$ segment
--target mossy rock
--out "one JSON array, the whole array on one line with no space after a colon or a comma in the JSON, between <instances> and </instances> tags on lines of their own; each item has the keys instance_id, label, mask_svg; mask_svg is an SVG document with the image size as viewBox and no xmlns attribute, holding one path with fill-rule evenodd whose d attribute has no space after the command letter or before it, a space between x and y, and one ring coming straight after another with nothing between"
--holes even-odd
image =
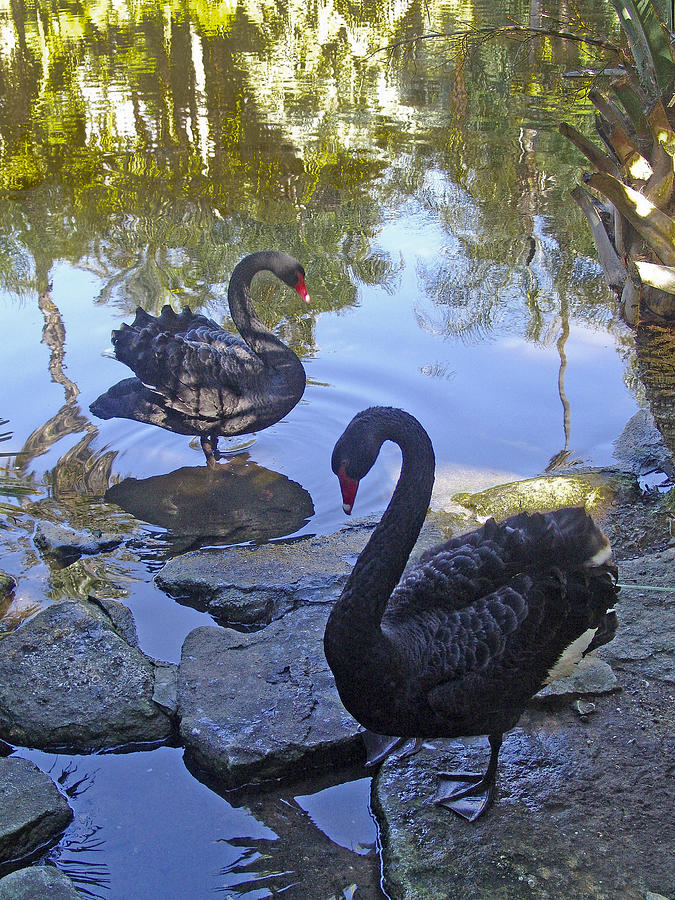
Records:
<instances>
[{"instance_id":1,"label":"mossy rock","mask_svg":"<svg viewBox=\"0 0 675 900\"><path fill-rule=\"evenodd\" d=\"M0 569L0 596L10 594L16 586L16 581L12 576L3 570Z\"/></svg>"},{"instance_id":2,"label":"mossy rock","mask_svg":"<svg viewBox=\"0 0 675 900\"><path fill-rule=\"evenodd\" d=\"M483 517L491 516L498 520L523 511L547 511L566 506L584 506L589 513L601 514L619 499L624 499L628 495L640 495L636 477L613 471L599 470L575 474L538 477L499 485L477 493L457 493L452 499Z\"/></svg>"}]
</instances>

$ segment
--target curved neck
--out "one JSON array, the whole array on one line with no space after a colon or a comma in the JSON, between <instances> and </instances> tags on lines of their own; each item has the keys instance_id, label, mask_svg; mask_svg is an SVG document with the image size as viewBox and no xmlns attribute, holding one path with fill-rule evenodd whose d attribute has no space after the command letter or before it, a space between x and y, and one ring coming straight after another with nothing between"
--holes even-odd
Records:
<instances>
[{"instance_id":1,"label":"curved neck","mask_svg":"<svg viewBox=\"0 0 675 900\"><path fill-rule=\"evenodd\" d=\"M231 316L240 335L266 365L276 368L300 363L296 355L260 321L256 313L253 303L250 288L253 277L260 271L270 271L276 274L275 263L275 253L271 251L263 251L249 255L241 260L233 270L228 287L228 302Z\"/></svg>"},{"instance_id":2,"label":"curved neck","mask_svg":"<svg viewBox=\"0 0 675 900\"><path fill-rule=\"evenodd\" d=\"M369 633L372 640L381 637L380 625L382 616L392 591L396 587L423 525L433 488L435 463L433 448L430 439L420 424L402 410L391 410L386 419L379 424L380 446L387 438L398 444L402 453L402 466L399 479L387 509L360 556L346 584L338 603L351 633L351 640L363 638Z\"/></svg>"}]
</instances>

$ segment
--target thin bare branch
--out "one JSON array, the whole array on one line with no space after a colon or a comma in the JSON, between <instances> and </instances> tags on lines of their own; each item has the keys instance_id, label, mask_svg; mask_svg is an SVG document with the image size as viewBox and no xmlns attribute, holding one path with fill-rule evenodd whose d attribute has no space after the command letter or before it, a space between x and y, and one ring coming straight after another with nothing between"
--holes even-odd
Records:
<instances>
[{"instance_id":1,"label":"thin bare branch","mask_svg":"<svg viewBox=\"0 0 675 900\"><path fill-rule=\"evenodd\" d=\"M599 47L610 52L619 53L621 49L614 43L605 39L554 28L528 26L515 22L499 26L472 27L448 32L433 31L404 38L377 49L368 54L368 58L382 52L390 52L404 46L427 40L436 39L460 40L466 42L472 39L487 39L505 36L518 36L527 38L544 37L549 37L573 41Z\"/></svg>"}]
</instances>

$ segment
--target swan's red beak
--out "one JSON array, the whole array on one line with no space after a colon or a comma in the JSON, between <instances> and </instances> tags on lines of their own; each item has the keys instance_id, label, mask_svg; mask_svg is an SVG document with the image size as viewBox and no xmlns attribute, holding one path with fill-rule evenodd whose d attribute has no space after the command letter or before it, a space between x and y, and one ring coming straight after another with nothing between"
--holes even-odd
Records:
<instances>
[{"instance_id":1,"label":"swan's red beak","mask_svg":"<svg viewBox=\"0 0 675 900\"><path fill-rule=\"evenodd\" d=\"M360 482L347 476L343 467L341 467L337 474L339 480L343 501L343 509L346 514L351 514L359 483Z\"/></svg>"},{"instance_id":2,"label":"swan's red beak","mask_svg":"<svg viewBox=\"0 0 675 900\"><path fill-rule=\"evenodd\" d=\"M308 292L306 286L304 278L302 274L298 273L295 289L302 299L308 304L310 303L310 297Z\"/></svg>"}]
</instances>

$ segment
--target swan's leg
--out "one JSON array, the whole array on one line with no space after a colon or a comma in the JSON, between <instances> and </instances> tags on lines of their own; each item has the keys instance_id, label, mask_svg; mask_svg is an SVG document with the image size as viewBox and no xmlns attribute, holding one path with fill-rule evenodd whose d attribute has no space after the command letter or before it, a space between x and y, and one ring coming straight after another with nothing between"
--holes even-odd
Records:
<instances>
[{"instance_id":1,"label":"swan's leg","mask_svg":"<svg viewBox=\"0 0 675 900\"><path fill-rule=\"evenodd\" d=\"M211 467L215 467L218 459L220 458L220 453L218 449L218 436L213 434L206 436L204 435L200 436L200 442L207 464Z\"/></svg>"},{"instance_id":2,"label":"swan's leg","mask_svg":"<svg viewBox=\"0 0 675 900\"><path fill-rule=\"evenodd\" d=\"M439 778L440 782L434 799L435 803L450 809L469 821L475 821L489 806L493 800L498 758L502 742L502 734L489 735L491 751L488 767L484 775L463 772L451 773L440 773Z\"/></svg>"}]
</instances>

